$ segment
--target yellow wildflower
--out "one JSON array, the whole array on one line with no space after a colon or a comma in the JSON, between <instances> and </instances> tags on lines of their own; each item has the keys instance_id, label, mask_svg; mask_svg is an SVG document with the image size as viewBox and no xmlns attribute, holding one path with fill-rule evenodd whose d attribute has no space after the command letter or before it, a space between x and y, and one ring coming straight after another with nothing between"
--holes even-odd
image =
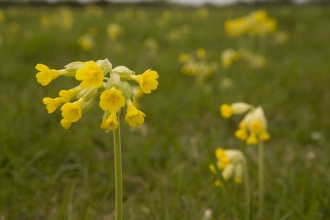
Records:
<instances>
[{"instance_id":1,"label":"yellow wildflower","mask_svg":"<svg viewBox=\"0 0 330 220\"><path fill-rule=\"evenodd\" d=\"M130 103L128 103L127 113L125 119L128 124L133 127L136 127L134 126L142 124L144 123L144 119L145 115L144 113L136 109L137 108Z\"/></svg>"},{"instance_id":2,"label":"yellow wildflower","mask_svg":"<svg viewBox=\"0 0 330 220\"><path fill-rule=\"evenodd\" d=\"M157 79L159 76L156 71L150 70L151 69L147 70L141 75L133 76L135 75L130 76L137 82L138 82L142 91L147 94L151 93L151 90L153 90L157 89L158 83Z\"/></svg>"},{"instance_id":3,"label":"yellow wildflower","mask_svg":"<svg viewBox=\"0 0 330 220\"><path fill-rule=\"evenodd\" d=\"M77 122L82 116L82 111L81 111L83 99L81 99L73 103L71 103L69 102L64 104L61 108L62 112L62 115L64 119L70 122Z\"/></svg>"},{"instance_id":4,"label":"yellow wildflower","mask_svg":"<svg viewBox=\"0 0 330 220\"><path fill-rule=\"evenodd\" d=\"M52 80L57 78L60 74L58 70L50 69L45 65L41 64L37 64L35 68L39 71L41 71L36 74L37 81L42 85L45 86L49 84Z\"/></svg>"},{"instance_id":5,"label":"yellow wildflower","mask_svg":"<svg viewBox=\"0 0 330 220\"><path fill-rule=\"evenodd\" d=\"M99 104L101 108L105 111L107 110L111 113L115 113L118 111L119 107L123 107L125 104L125 99L120 90L115 89L111 89L103 92L100 97L100 102Z\"/></svg>"},{"instance_id":6,"label":"yellow wildflower","mask_svg":"<svg viewBox=\"0 0 330 220\"><path fill-rule=\"evenodd\" d=\"M109 130L116 130L118 127L118 122L116 113L111 113L109 117L105 120L103 122L101 126L102 129Z\"/></svg>"},{"instance_id":7,"label":"yellow wildflower","mask_svg":"<svg viewBox=\"0 0 330 220\"><path fill-rule=\"evenodd\" d=\"M104 74L102 68L97 65L95 61L89 61L84 63L82 68L80 68L77 70L75 78L80 81L82 81L80 85L81 87L85 89L90 89L93 85L95 89L96 88L100 87L102 85Z\"/></svg>"},{"instance_id":8,"label":"yellow wildflower","mask_svg":"<svg viewBox=\"0 0 330 220\"><path fill-rule=\"evenodd\" d=\"M233 113L234 114L241 114L254 107L246 103L242 102L237 102L235 103L230 104L232 105L225 104L221 105L220 108L220 112L222 116L222 117L227 118L231 117Z\"/></svg>"},{"instance_id":9,"label":"yellow wildflower","mask_svg":"<svg viewBox=\"0 0 330 220\"><path fill-rule=\"evenodd\" d=\"M46 105L47 110L49 114L53 113L57 108L63 104L63 100L60 98L56 98L54 99L47 97L43 99L43 103Z\"/></svg>"}]
</instances>

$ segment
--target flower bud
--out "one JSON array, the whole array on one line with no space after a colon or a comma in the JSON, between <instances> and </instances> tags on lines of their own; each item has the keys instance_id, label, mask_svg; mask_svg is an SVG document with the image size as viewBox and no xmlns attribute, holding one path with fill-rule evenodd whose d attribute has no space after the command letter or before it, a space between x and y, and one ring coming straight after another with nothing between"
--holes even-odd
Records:
<instances>
[{"instance_id":1,"label":"flower bud","mask_svg":"<svg viewBox=\"0 0 330 220\"><path fill-rule=\"evenodd\" d=\"M135 72L131 70L124 66L118 66L113 69L113 73L115 73L119 75L122 81L123 80L129 80L131 79L131 75L135 75Z\"/></svg>"},{"instance_id":2,"label":"flower bud","mask_svg":"<svg viewBox=\"0 0 330 220\"><path fill-rule=\"evenodd\" d=\"M112 73L112 65L108 59L103 59L105 60L98 60L96 63L97 65L101 67L104 73L105 76L108 72Z\"/></svg>"}]
</instances>

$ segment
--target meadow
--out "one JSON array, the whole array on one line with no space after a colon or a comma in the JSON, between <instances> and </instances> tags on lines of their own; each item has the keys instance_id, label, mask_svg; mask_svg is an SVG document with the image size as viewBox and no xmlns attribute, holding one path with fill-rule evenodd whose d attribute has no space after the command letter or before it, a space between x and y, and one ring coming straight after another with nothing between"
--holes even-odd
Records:
<instances>
[{"instance_id":1,"label":"meadow","mask_svg":"<svg viewBox=\"0 0 330 220\"><path fill-rule=\"evenodd\" d=\"M139 74L150 68L159 73L159 86L155 91L138 99L140 109L146 114L145 123L134 128L125 123L124 114L120 114L121 120L123 179L123 201L124 219L157 220L257 219L257 146L248 146L233 136L241 116L226 119L221 117L219 108L223 103L244 102L263 107L268 123L268 131L271 137L265 144L265 202L262 219L272 220L301 219L327 219L330 215L330 159L329 135L330 129L330 73L330 8L319 6L294 7L289 5L277 5L272 7L184 8L172 5L117 5L102 6L0 6L0 89L0 220L51 219L114 219L115 199L113 136L100 128L103 113L97 104L69 129L63 129L60 124L61 116L59 110L50 115L42 102L43 97L56 97L59 90L75 87L78 83L72 78L60 77L44 87L37 82L35 67L39 62L55 69L61 69L70 62L109 59L113 66L124 65ZM236 62L229 70L221 66L221 53L226 49L239 47L241 39L227 37L223 26L226 20L246 15L261 8L277 21L277 29L286 33L287 40L279 44L272 35L262 39L262 52L268 64L263 68L254 70L243 62ZM228 180L225 188L214 185L216 177L209 169L209 165L216 162L214 151L219 148L242 150L247 159L251 199L250 216L246 216L243 185ZM204 60L216 66L212 75L201 83L196 83L195 78L182 74L179 58L181 53L194 54L201 48L205 51ZM119 24L121 31L117 38L106 32L110 23ZM257 40L250 43L256 50ZM87 41L78 40L83 35ZM206 215L211 210L212 216Z\"/></svg>"}]
</instances>

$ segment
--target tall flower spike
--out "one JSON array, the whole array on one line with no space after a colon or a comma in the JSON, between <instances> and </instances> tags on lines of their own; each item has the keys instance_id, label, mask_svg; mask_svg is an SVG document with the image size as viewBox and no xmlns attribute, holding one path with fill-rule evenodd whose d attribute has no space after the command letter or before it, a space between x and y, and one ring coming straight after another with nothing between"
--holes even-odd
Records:
<instances>
[{"instance_id":1,"label":"tall flower spike","mask_svg":"<svg viewBox=\"0 0 330 220\"><path fill-rule=\"evenodd\" d=\"M81 87L85 89L89 89L93 86L95 87L93 88L98 88L102 85L103 81L104 75L102 68L97 65L95 61L88 61L83 64L83 67L77 70L75 78L79 81L82 81L80 85Z\"/></svg>"},{"instance_id":2,"label":"tall flower spike","mask_svg":"<svg viewBox=\"0 0 330 220\"><path fill-rule=\"evenodd\" d=\"M132 75L131 78L133 79L137 82L138 82L142 91L147 94L151 93L151 90L153 90L157 89L158 83L157 79L159 76L157 72L149 69L150 70L145 71L142 75L136 75L138 76Z\"/></svg>"},{"instance_id":3,"label":"tall flower spike","mask_svg":"<svg viewBox=\"0 0 330 220\"><path fill-rule=\"evenodd\" d=\"M111 113L115 113L118 111L119 107L123 107L125 104L125 99L121 91L113 88L112 89L104 91L101 95L100 98L100 106L104 111L108 110Z\"/></svg>"},{"instance_id":4,"label":"tall flower spike","mask_svg":"<svg viewBox=\"0 0 330 220\"><path fill-rule=\"evenodd\" d=\"M44 86L48 85L51 81L57 78L60 74L58 70L50 69L45 65L43 64L37 64L35 68L39 71L36 75L37 80L40 84Z\"/></svg>"}]
</instances>

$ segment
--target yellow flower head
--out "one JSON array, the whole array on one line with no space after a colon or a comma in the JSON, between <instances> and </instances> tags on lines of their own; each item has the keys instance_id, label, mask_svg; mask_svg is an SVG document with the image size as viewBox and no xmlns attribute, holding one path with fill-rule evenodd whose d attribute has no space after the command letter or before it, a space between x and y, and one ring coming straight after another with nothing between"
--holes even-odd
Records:
<instances>
[{"instance_id":1,"label":"yellow flower head","mask_svg":"<svg viewBox=\"0 0 330 220\"><path fill-rule=\"evenodd\" d=\"M125 119L128 124L133 127L134 127L143 123L144 121L145 114L142 112L136 109L136 107L132 105L129 105L127 109L127 113Z\"/></svg>"},{"instance_id":2,"label":"yellow flower head","mask_svg":"<svg viewBox=\"0 0 330 220\"><path fill-rule=\"evenodd\" d=\"M254 145L258 143L258 140L255 133L251 132L249 136L246 141L246 144L249 145Z\"/></svg>"},{"instance_id":3,"label":"yellow flower head","mask_svg":"<svg viewBox=\"0 0 330 220\"><path fill-rule=\"evenodd\" d=\"M61 122L60 121L62 127L66 129L69 129L71 126L71 122L65 119L62 119Z\"/></svg>"},{"instance_id":4,"label":"yellow flower head","mask_svg":"<svg viewBox=\"0 0 330 220\"><path fill-rule=\"evenodd\" d=\"M49 114L53 113L58 107L62 105L63 101L61 98L56 98L54 99L47 97L43 99L43 102L46 106L47 110Z\"/></svg>"},{"instance_id":5,"label":"yellow flower head","mask_svg":"<svg viewBox=\"0 0 330 220\"><path fill-rule=\"evenodd\" d=\"M83 67L77 70L75 78L79 81L82 81L80 85L81 87L85 89L89 89L93 86L95 87L93 88L98 88L102 85L104 74L102 68L97 65L95 61L88 61L83 64Z\"/></svg>"},{"instance_id":6,"label":"yellow flower head","mask_svg":"<svg viewBox=\"0 0 330 220\"><path fill-rule=\"evenodd\" d=\"M150 69L146 71L141 75L138 75L133 78L139 83L140 87L143 92L148 94L152 92L150 91L153 90L157 89L158 83L157 79L159 76L156 71L150 70Z\"/></svg>"},{"instance_id":7,"label":"yellow flower head","mask_svg":"<svg viewBox=\"0 0 330 220\"><path fill-rule=\"evenodd\" d=\"M103 92L100 97L100 102L99 104L101 108L105 111L107 110L111 113L115 113L118 111L119 107L123 107L125 104L125 99L120 90L115 89L111 89Z\"/></svg>"},{"instance_id":8,"label":"yellow flower head","mask_svg":"<svg viewBox=\"0 0 330 220\"><path fill-rule=\"evenodd\" d=\"M35 68L39 71L41 71L36 74L37 81L42 85L45 86L49 84L52 80L57 78L60 74L59 71L51 69L50 69L45 65L41 64L37 64Z\"/></svg>"},{"instance_id":9,"label":"yellow flower head","mask_svg":"<svg viewBox=\"0 0 330 220\"><path fill-rule=\"evenodd\" d=\"M76 122L82 117L82 113L81 109L82 105L82 100L79 100L79 101L72 103L69 102L64 104L61 108L62 112L62 115L64 119L70 122Z\"/></svg>"}]
</instances>

